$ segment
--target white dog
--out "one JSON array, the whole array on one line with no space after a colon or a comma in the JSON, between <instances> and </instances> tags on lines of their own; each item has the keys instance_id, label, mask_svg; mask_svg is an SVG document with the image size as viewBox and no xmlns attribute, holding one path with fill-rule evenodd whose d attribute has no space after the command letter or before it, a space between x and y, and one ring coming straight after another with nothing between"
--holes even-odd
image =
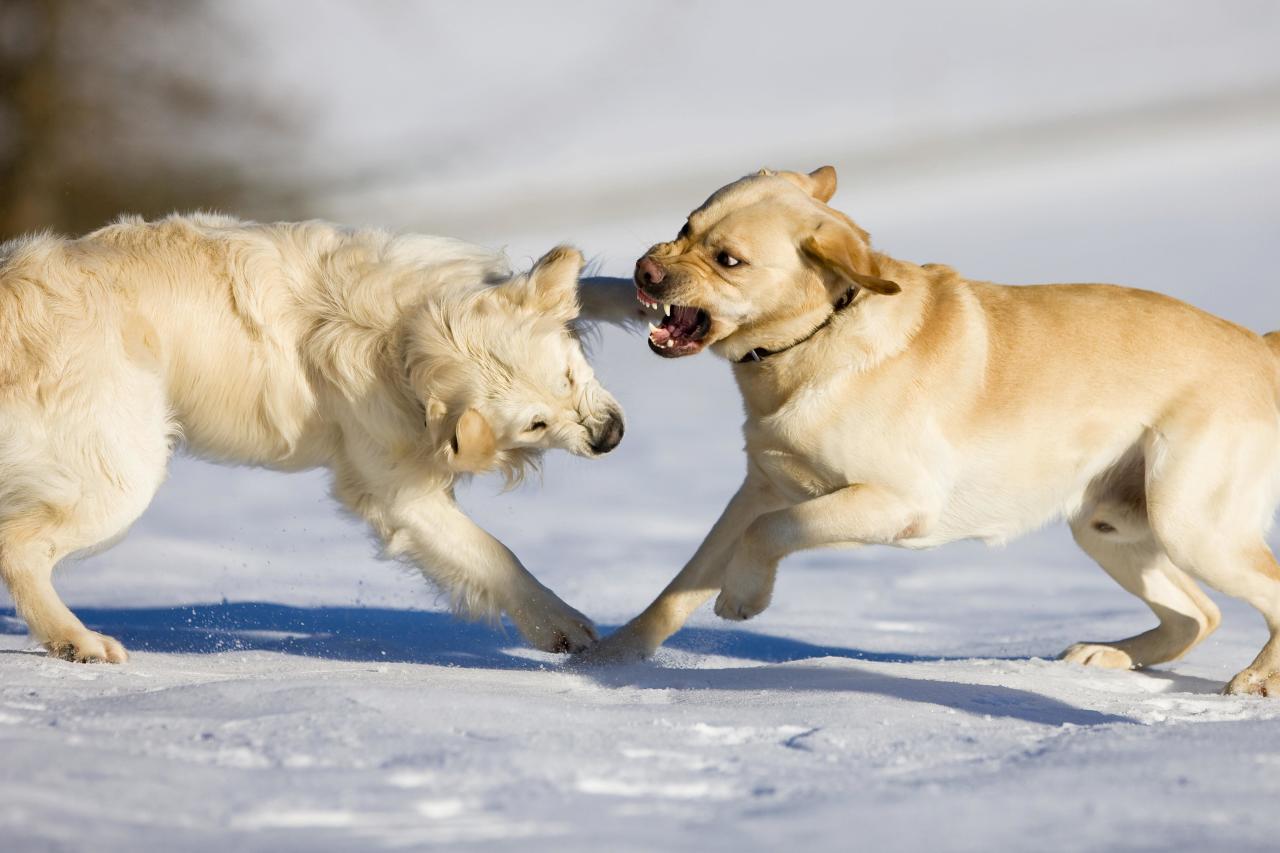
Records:
<instances>
[{"instance_id":1,"label":"white dog","mask_svg":"<svg viewBox=\"0 0 1280 853\"><path fill-rule=\"evenodd\" d=\"M968 280L942 264L919 266L872 250L867 233L828 203L837 187L833 168L804 173L763 171L722 188L690 215L675 240L654 245L636 264L637 296L648 306L669 303L648 344L659 355L682 358L709 348L730 361L744 401L747 477L690 563L640 616L587 652L601 660L641 656L655 649L704 601L717 594L716 613L728 619L747 619L769 606L779 560L808 548L873 544L922 549L969 537L997 543L1065 515L1080 546L1127 590L1149 605L1160 624L1131 638L1073 644L1064 659L1090 666L1121 668L1152 666L1182 656L1216 628L1220 611L1195 583L1196 578L1251 604L1265 617L1272 636L1254 661L1227 685L1230 693L1280 695L1280 569L1264 537L1280 493L1280 333L1260 335L1156 293L1102 285L1011 287Z\"/></svg>"},{"instance_id":2,"label":"white dog","mask_svg":"<svg viewBox=\"0 0 1280 853\"><path fill-rule=\"evenodd\" d=\"M51 583L52 568L63 557L118 538L153 499L176 441L204 458L288 470L328 467L337 499L372 526L389 555L413 561L467 616L491 618L506 611L532 646L553 651L579 650L596 639L591 623L532 577L509 550L469 520L454 503L452 485L462 475L497 469L514 481L548 447L593 457L617 446L624 428L619 405L595 380L573 331L582 254L566 246L553 249L525 275L513 276L498 253L450 239L350 230L319 222L261 225L207 214L146 222L129 218L77 240L38 235L0 246L0 573L30 630L53 654L80 661L125 661L120 642L87 629L60 600Z\"/></svg>"}]
</instances>

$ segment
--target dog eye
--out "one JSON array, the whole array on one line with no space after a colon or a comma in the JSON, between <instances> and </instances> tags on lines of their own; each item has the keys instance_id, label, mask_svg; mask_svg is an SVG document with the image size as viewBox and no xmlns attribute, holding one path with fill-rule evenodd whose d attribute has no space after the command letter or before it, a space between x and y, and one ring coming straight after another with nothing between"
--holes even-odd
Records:
<instances>
[{"instance_id":1,"label":"dog eye","mask_svg":"<svg viewBox=\"0 0 1280 853\"><path fill-rule=\"evenodd\" d=\"M691 224L687 221L685 222L678 235L678 239L687 238L691 233Z\"/></svg>"},{"instance_id":2,"label":"dog eye","mask_svg":"<svg viewBox=\"0 0 1280 853\"><path fill-rule=\"evenodd\" d=\"M721 251L716 257L717 263L724 267L731 268L739 265L742 262L737 258L731 255L726 251Z\"/></svg>"},{"instance_id":3,"label":"dog eye","mask_svg":"<svg viewBox=\"0 0 1280 853\"><path fill-rule=\"evenodd\" d=\"M528 432L535 432L545 430L548 425L544 420L539 419L532 422L527 429Z\"/></svg>"}]
</instances>

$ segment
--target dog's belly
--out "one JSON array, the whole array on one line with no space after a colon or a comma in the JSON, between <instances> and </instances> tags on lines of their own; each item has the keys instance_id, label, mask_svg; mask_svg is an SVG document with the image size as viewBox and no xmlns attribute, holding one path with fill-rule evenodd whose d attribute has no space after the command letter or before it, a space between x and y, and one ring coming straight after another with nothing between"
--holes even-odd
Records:
<instances>
[{"instance_id":1,"label":"dog's belly","mask_svg":"<svg viewBox=\"0 0 1280 853\"><path fill-rule=\"evenodd\" d=\"M1093 443L1027 442L1015 452L971 451L961 454L965 462L948 488L936 522L919 538L897 543L907 547L930 547L961 539L977 539L993 545L1002 544L1060 518L1075 514L1083 504L1091 482L1116 466L1135 446L1140 428L1118 427L1102 440Z\"/></svg>"},{"instance_id":2,"label":"dog's belly","mask_svg":"<svg viewBox=\"0 0 1280 853\"><path fill-rule=\"evenodd\" d=\"M1048 485L1014 494L983 484L972 484L954 490L947 495L941 514L926 509L933 501L921 497L921 519L932 518L928 523L907 525L919 533L891 542L895 546L913 549L928 549L962 539L977 539L992 544L1001 544L1038 527L1061 514L1082 490L1074 484L1062 483L1055 488ZM826 495L858 482L878 482L863 472L846 478L827 470L798 455L775 449L763 451L755 456L757 466L784 499L795 504Z\"/></svg>"},{"instance_id":3,"label":"dog's belly","mask_svg":"<svg viewBox=\"0 0 1280 853\"><path fill-rule=\"evenodd\" d=\"M961 488L951 493L943 511L937 519L922 535L893 543L906 548L930 548L960 540L975 539L991 545L1000 545L1042 526L1064 514L1069 506L1078 502L1082 489L1072 485L1055 487L1048 485L1034 490L1015 492L989 488Z\"/></svg>"},{"instance_id":4,"label":"dog's belly","mask_svg":"<svg viewBox=\"0 0 1280 853\"><path fill-rule=\"evenodd\" d=\"M332 462L337 444L337 431L312 427L291 435L265 427L258 421L239 432L207 429L207 421L197 421L197 428L188 427L189 421L180 418L184 449L192 455L213 462L255 466L283 472L297 472L325 466Z\"/></svg>"},{"instance_id":5,"label":"dog's belly","mask_svg":"<svg viewBox=\"0 0 1280 853\"><path fill-rule=\"evenodd\" d=\"M999 545L1078 510L1091 481L1112 466L1136 441L1140 428L1115 427L1105 434L1094 433L1087 442L1060 442L1054 434L1012 446L1002 437L964 448L956 447L935 432L918 431L914 434L846 430L834 433L840 440L823 441L807 453L773 435L749 434L748 451L755 465L785 500L797 504L858 484L878 484L903 498L915 511L903 528L910 533L890 544L911 549L931 548L958 540L973 539Z\"/></svg>"}]
</instances>

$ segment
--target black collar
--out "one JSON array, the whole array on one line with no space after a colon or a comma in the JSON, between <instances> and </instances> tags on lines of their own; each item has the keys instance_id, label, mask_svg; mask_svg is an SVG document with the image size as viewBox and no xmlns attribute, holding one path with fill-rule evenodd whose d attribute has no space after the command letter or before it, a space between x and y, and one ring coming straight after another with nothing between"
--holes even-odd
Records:
<instances>
[{"instance_id":1,"label":"black collar","mask_svg":"<svg viewBox=\"0 0 1280 853\"><path fill-rule=\"evenodd\" d=\"M853 302L858 290L856 286L848 289L833 305L833 309L821 323L806 335L790 344L774 351L763 347L758 347L749 351L742 357L735 362L739 364L764 361L764 359L790 349L810 339L829 324L837 314Z\"/></svg>"}]
</instances>

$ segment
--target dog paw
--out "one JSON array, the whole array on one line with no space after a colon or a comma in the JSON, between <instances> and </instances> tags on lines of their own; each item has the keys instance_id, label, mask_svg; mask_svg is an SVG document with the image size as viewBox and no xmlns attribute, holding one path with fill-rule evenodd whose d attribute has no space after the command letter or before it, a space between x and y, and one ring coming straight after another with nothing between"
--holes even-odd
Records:
<instances>
[{"instance_id":1,"label":"dog paw","mask_svg":"<svg viewBox=\"0 0 1280 853\"><path fill-rule=\"evenodd\" d=\"M64 638L48 641L45 645L51 656L74 662L89 663L99 662L124 663L128 661L128 654L123 645L112 637L86 630Z\"/></svg>"},{"instance_id":2,"label":"dog paw","mask_svg":"<svg viewBox=\"0 0 1280 853\"><path fill-rule=\"evenodd\" d=\"M580 652L574 654L572 661L573 665L587 667L621 665L637 663L645 659L652 653L652 649L628 633L624 628L604 638Z\"/></svg>"},{"instance_id":3,"label":"dog paw","mask_svg":"<svg viewBox=\"0 0 1280 853\"><path fill-rule=\"evenodd\" d=\"M1071 646L1061 653L1059 659L1068 662L1082 665L1112 669L1131 669L1135 666L1130 655L1120 649L1110 645L1091 643L1078 643Z\"/></svg>"},{"instance_id":4,"label":"dog paw","mask_svg":"<svg viewBox=\"0 0 1280 853\"><path fill-rule=\"evenodd\" d=\"M1273 698L1280 698L1280 672L1264 673L1253 670L1247 669L1234 677L1226 686L1223 692L1227 695L1249 695Z\"/></svg>"},{"instance_id":5,"label":"dog paw","mask_svg":"<svg viewBox=\"0 0 1280 853\"><path fill-rule=\"evenodd\" d=\"M714 612L720 617L728 620L739 621L750 619L762 612L768 607L770 600L768 593L749 595L744 596L732 589L726 588L721 590L714 606Z\"/></svg>"},{"instance_id":6,"label":"dog paw","mask_svg":"<svg viewBox=\"0 0 1280 853\"><path fill-rule=\"evenodd\" d=\"M510 614L521 633L532 647L544 651L556 653L578 653L593 645L599 637L592 622L585 616L562 602L557 601L542 607L524 609Z\"/></svg>"}]
</instances>

